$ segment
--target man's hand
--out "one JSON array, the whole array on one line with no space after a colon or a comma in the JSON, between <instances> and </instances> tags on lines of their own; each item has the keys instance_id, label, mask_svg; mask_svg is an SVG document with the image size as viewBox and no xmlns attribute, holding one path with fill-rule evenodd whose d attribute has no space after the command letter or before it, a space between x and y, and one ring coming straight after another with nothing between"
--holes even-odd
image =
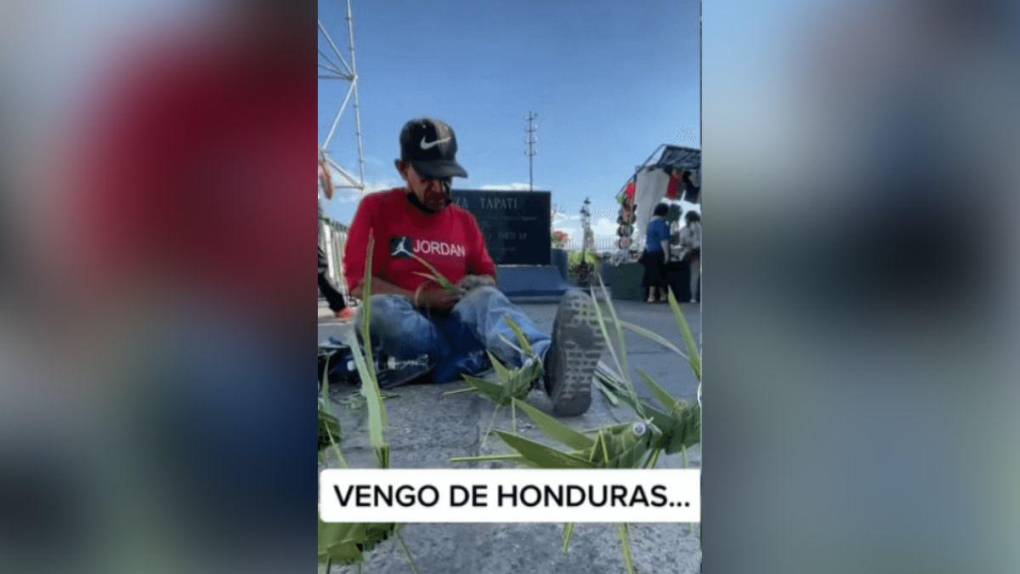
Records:
<instances>
[{"instance_id":1,"label":"man's hand","mask_svg":"<svg viewBox=\"0 0 1020 574\"><path fill-rule=\"evenodd\" d=\"M426 289L417 293L415 302L418 308L434 311L445 312L450 311L463 295L463 291L459 290L455 292L451 292L441 288L436 288L432 289Z\"/></svg>"},{"instance_id":2,"label":"man's hand","mask_svg":"<svg viewBox=\"0 0 1020 574\"><path fill-rule=\"evenodd\" d=\"M485 275L466 275L458 282L457 286L466 291L482 286L495 286L496 284L495 280L491 276Z\"/></svg>"}]
</instances>

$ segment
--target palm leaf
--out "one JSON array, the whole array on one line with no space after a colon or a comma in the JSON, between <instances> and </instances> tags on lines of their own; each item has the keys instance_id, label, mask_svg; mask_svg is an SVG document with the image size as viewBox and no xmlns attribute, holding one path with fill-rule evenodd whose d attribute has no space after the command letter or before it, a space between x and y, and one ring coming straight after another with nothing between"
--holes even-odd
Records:
<instances>
[{"instance_id":1,"label":"palm leaf","mask_svg":"<svg viewBox=\"0 0 1020 574\"><path fill-rule=\"evenodd\" d=\"M688 360L688 355L682 351L670 341L658 334L648 329L626 321L619 321L619 325L625 329L654 342L682 357ZM609 323L615 323L614 319L605 319Z\"/></svg>"},{"instance_id":2,"label":"palm leaf","mask_svg":"<svg viewBox=\"0 0 1020 574\"><path fill-rule=\"evenodd\" d=\"M619 524L619 533L623 552L623 556L626 570L629 574L635 574L632 552L629 539L629 529L626 523Z\"/></svg>"},{"instance_id":3,"label":"palm leaf","mask_svg":"<svg viewBox=\"0 0 1020 574\"><path fill-rule=\"evenodd\" d=\"M616 312L614 305L612 304L611 297L600 275L597 275L601 291L606 301L615 329L621 352L620 355L622 362L621 369L621 373L629 373L623 330Z\"/></svg>"},{"instance_id":4,"label":"palm leaf","mask_svg":"<svg viewBox=\"0 0 1020 574\"><path fill-rule=\"evenodd\" d=\"M514 399L513 403L525 413L546 436L561 443L578 450L590 448L594 444L594 440L574 430L525 402Z\"/></svg>"},{"instance_id":5,"label":"palm leaf","mask_svg":"<svg viewBox=\"0 0 1020 574\"><path fill-rule=\"evenodd\" d=\"M590 292L594 310L596 315L597 323L604 340L606 341L608 349L617 367L617 369L621 371L623 380L626 381L626 374L622 369L621 362L616 349L606 327L606 320L603 318L602 311L593 287L591 287Z\"/></svg>"},{"instance_id":6,"label":"palm leaf","mask_svg":"<svg viewBox=\"0 0 1020 574\"><path fill-rule=\"evenodd\" d=\"M396 525L391 523L379 524L349 523L324 523L320 518L318 525L318 560L327 564L338 563L343 565L360 564L364 559L364 553L369 551L382 542L389 538L396 530Z\"/></svg>"},{"instance_id":7,"label":"palm leaf","mask_svg":"<svg viewBox=\"0 0 1020 574\"><path fill-rule=\"evenodd\" d=\"M520 326L508 315L505 315L505 321L514 333L520 345L520 349L522 353L528 356L534 355L531 345Z\"/></svg>"},{"instance_id":8,"label":"palm leaf","mask_svg":"<svg viewBox=\"0 0 1020 574\"><path fill-rule=\"evenodd\" d=\"M339 460L346 467L346 462L337 444L341 437L342 429L338 417L333 414L330 405L330 389L328 377L330 359L328 355L324 361L322 390L318 401L318 449L321 456L323 450L332 445Z\"/></svg>"},{"instance_id":9,"label":"palm leaf","mask_svg":"<svg viewBox=\"0 0 1020 574\"><path fill-rule=\"evenodd\" d=\"M662 387L655 382L647 373L638 368L638 373L641 379L653 394L658 402L669 411L670 414L675 414L679 407L679 402Z\"/></svg>"},{"instance_id":10,"label":"palm leaf","mask_svg":"<svg viewBox=\"0 0 1020 574\"><path fill-rule=\"evenodd\" d=\"M620 468L624 469L639 468L642 457L649 451L647 442L634 442L629 446L616 452L613 458L606 466L612 468Z\"/></svg>"},{"instance_id":11,"label":"palm leaf","mask_svg":"<svg viewBox=\"0 0 1020 574\"><path fill-rule=\"evenodd\" d=\"M598 388L606 398L614 407L619 405L619 399L616 394L616 392L604 378L604 376L596 372L595 382Z\"/></svg>"},{"instance_id":12,"label":"palm leaf","mask_svg":"<svg viewBox=\"0 0 1020 574\"><path fill-rule=\"evenodd\" d=\"M638 399L634 396L629 394L620 394L619 398L630 407L642 418L647 419L651 419L653 423L660 428L669 428L673 418L667 413L662 412L648 402Z\"/></svg>"},{"instance_id":13,"label":"palm leaf","mask_svg":"<svg viewBox=\"0 0 1020 574\"><path fill-rule=\"evenodd\" d=\"M361 393L365 397L368 414L370 444L376 452L382 468L388 468L388 446L384 440L383 430L387 422L386 411L377 382L368 369L356 337L353 332L346 332L345 341L351 348L356 367L361 379Z\"/></svg>"},{"instance_id":14,"label":"palm leaf","mask_svg":"<svg viewBox=\"0 0 1020 574\"><path fill-rule=\"evenodd\" d=\"M458 289L453 284L432 265L427 261L419 256L412 253L411 257L427 268L432 275L431 279L440 285L445 289L449 291L455 291Z\"/></svg>"},{"instance_id":15,"label":"palm leaf","mask_svg":"<svg viewBox=\"0 0 1020 574\"><path fill-rule=\"evenodd\" d=\"M495 421L502 406L501 404L497 403L491 417L489 422L480 442L480 446L484 448L487 440L494 426Z\"/></svg>"},{"instance_id":16,"label":"palm leaf","mask_svg":"<svg viewBox=\"0 0 1020 574\"><path fill-rule=\"evenodd\" d=\"M680 306L671 289L668 292L668 300L673 313L680 330L688 351L688 360L692 370L699 383L702 379L702 372L700 352L698 350L697 344L694 338Z\"/></svg>"},{"instance_id":17,"label":"palm leaf","mask_svg":"<svg viewBox=\"0 0 1020 574\"><path fill-rule=\"evenodd\" d=\"M370 443L375 451L381 468L389 468L389 446L385 443L384 431L387 421L386 411L374 367L370 329L371 313L372 258L374 247L374 237L370 231L367 249L365 274L363 279L362 340L364 344L364 355L354 332L348 331L345 336L345 343L350 347L361 382L361 393L365 397L368 415Z\"/></svg>"},{"instance_id":18,"label":"palm leaf","mask_svg":"<svg viewBox=\"0 0 1020 574\"><path fill-rule=\"evenodd\" d=\"M320 460L324 461L324 449L328 447L332 448L338 460L342 467L348 468L348 463L343 455L338 443L341 437L341 429L339 420L334 416L322 410L322 405L323 401L320 400L319 421L319 452Z\"/></svg>"},{"instance_id":19,"label":"palm leaf","mask_svg":"<svg viewBox=\"0 0 1020 574\"><path fill-rule=\"evenodd\" d=\"M361 393L364 398L368 413L370 441L375 451L381 468L390 468L389 447L385 441L384 430L387 420L386 412L372 357L370 329L371 315L372 257L375 240L370 232L367 250L365 276L363 282L363 307L361 313L361 338L364 348L353 330L345 333L345 342L350 348L361 382ZM327 573L334 562L344 565L357 564L359 571L367 553L392 535L396 534L412 571L418 573L410 552L399 533L397 524L326 523L318 519L318 561L326 563ZM328 425L326 425L327 435L343 466L347 465ZM328 375L324 384L324 400L329 401ZM328 413L328 405L323 405Z\"/></svg>"},{"instance_id":20,"label":"palm leaf","mask_svg":"<svg viewBox=\"0 0 1020 574\"><path fill-rule=\"evenodd\" d=\"M362 285L361 333L361 338L365 345L364 352L366 359L366 372L370 373L372 380L376 380L375 366L370 335L371 313L372 275L374 244L374 233L370 229L366 252L366 263Z\"/></svg>"},{"instance_id":21,"label":"palm leaf","mask_svg":"<svg viewBox=\"0 0 1020 574\"><path fill-rule=\"evenodd\" d=\"M441 285L439 278L434 275L430 273L422 272L418 271L414 271L413 274L421 277L431 281L440 285Z\"/></svg>"},{"instance_id":22,"label":"palm leaf","mask_svg":"<svg viewBox=\"0 0 1020 574\"><path fill-rule=\"evenodd\" d=\"M649 453L649 457L644 465L644 468L655 468L656 465L663 450L662 448L655 448Z\"/></svg>"},{"instance_id":23,"label":"palm leaf","mask_svg":"<svg viewBox=\"0 0 1020 574\"><path fill-rule=\"evenodd\" d=\"M462 376L465 382L472 387L472 389L482 394L494 402L499 402L504 391L504 387L499 384L488 381L480 378L465 374Z\"/></svg>"},{"instance_id":24,"label":"palm leaf","mask_svg":"<svg viewBox=\"0 0 1020 574\"><path fill-rule=\"evenodd\" d=\"M499 380L504 385L508 385L511 380L511 371L499 361L491 352L487 352L487 354Z\"/></svg>"},{"instance_id":25,"label":"palm leaf","mask_svg":"<svg viewBox=\"0 0 1020 574\"><path fill-rule=\"evenodd\" d=\"M571 539L574 531L575 523L567 523L564 527L563 544L562 548L565 555L568 552Z\"/></svg>"},{"instance_id":26,"label":"palm leaf","mask_svg":"<svg viewBox=\"0 0 1020 574\"><path fill-rule=\"evenodd\" d=\"M603 316L600 304L593 287L590 288L593 306L599 328L620 374L620 382L627 390L633 400L632 404L642 418L641 405L633 385L629 379L626 358L626 347L616 314L607 290L599 276L602 291L612 316L616 320L616 324L618 337L617 342L620 347L620 353L616 350L613 339L609 335L606 325L607 321Z\"/></svg>"},{"instance_id":27,"label":"palm leaf","mask_svg":"<svg viewBox=\"0 0 1020 574\"><path fill-rule=\"evenodd\" d=\"M524 459L532 462L542 468L579 468L583 469L594 468L592 464L571 454L565 453L521 436L497 430L496 433L512 448L522 455Z\"/></svg>"},{"instance_id":28,"label":"palm leaf","mask_svg":"<svg viewBox=\"0 0 1020 574\"><path fill-rule=\"evenodd\" d=\"M677 422L675 424L670 444L668 446L667 452L671 454L680 451L697 444L701 441L701 408L699 404L694 403L692 404L682 404L680 411L676 417Z\"/></svg>"},{"instance_id":29,"label":"palm leaf","mask_svg":"<svg viewBox=\"0 0 1020 574\"><path fill-rule=\"evenodd\" d=\"M484 462L507 461L523 461L523 457L519 454L501 454L497 455L484 455L464 457L452 457L449 459L451 463L472 462Z\"/></svg>"},{"instance_id":30,"label":"palm leaf","mask_svg":"<svg viewBox=\"0 0 1020 574\"><path fill-rule=\"evenodd\" d=\"M511 341L504 335L500 334L499 339L517 352L523 355L525 350L522 349L512 341Z\"/></svg>"},{"instance_id":31,"label":"palm leaf","mask_svg":"<svg viewBox=\"0 0 1020 574\"><path fill-rule=\"evenodd\" d=\"M363 560L363 556L356 544L352 543L352 532L355 525L343 523L324 523L320 518L318 525L318 557L320 562L330 561L345 564L351 564Z\"/></svg>"},{"instance_id":32,"label":"palm leaf","mask_svg":"<svg viewBox=\"0 0 1020 574\"><path fill-rule=\"evenodd\" d=\"M397 526L394 530L394 532L404 553L406 559L411 569L414 574L420 574L416 566L410 551L400 533L400 526Z\"/></svg>"}]
</instances>

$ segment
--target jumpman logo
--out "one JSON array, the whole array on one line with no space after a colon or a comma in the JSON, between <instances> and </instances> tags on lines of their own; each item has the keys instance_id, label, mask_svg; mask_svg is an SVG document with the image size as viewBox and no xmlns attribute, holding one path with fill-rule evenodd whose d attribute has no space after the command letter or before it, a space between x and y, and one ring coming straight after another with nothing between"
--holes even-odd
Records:
<instances>
[{"instance_id":1,"label":"jumpman logo","mask_svg":"<svg viewBox=\"0 0 1020 574\"><path fill-rule=\"evenodd\" d=\"M391 237L390 244L391 251L390 256L394 258L409 258L413 257L413 253L411 249L411 238L405 236L392 238Z\"/></svg>"}]
</instances>

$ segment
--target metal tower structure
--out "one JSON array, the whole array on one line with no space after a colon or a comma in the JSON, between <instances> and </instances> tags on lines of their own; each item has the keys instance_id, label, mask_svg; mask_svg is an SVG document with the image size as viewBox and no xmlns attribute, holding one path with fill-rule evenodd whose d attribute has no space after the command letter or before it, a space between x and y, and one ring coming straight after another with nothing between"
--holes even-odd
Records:
<instances>
[{"instance_id":1,"label":"metal tower structure","mask_svg":"<svg viewBox=\"0 0 1020 574\"><path fill-rule=\"evenodd\" d=\"M317 22L318 32L318 79L343 82L347 84L346 94L339 104L324 140L320 142L320 153L324 154L329 164L342 179L336 187L354 189L364 192L365 188L364 171L364 151L360 115L360 104L358 90L359 78L356 65L353 18L351 4L351 0L346 0L346 53L338 46L321 18ZM343 138L345 151L356 147L357 168L343 166L331 156L331 151L339 141L338 128L350 103L353 109L347 115L353 114L354 139ZM320 0L321 5L331 0Z\"/></svg>"},{"instance_id":2,"label":"metal tower structure","mask_svg":"<svg viewBox=\"0 0 1020 574\"><path fill-rule=\"evenodd\" d=\"M530 110L525 118L528 123L526 130L527 135L526 140L527 149L525 150L525 154L529 159L529 191L533 191L533 159L536 154L534 147L538 140L535 135L537 128L535 121L538 115Z\"/></svg>"}]
</instances>

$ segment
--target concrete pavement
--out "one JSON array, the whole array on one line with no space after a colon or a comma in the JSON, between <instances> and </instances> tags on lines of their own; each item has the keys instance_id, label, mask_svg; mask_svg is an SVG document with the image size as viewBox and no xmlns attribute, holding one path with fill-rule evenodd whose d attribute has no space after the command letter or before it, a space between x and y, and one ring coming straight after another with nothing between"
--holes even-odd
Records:
<instances>
[{"instance_id":1,"label":"concrete pavement","mask_svg":"<svg viewBox=\"0 0 1020 574\"><path fill-rule=\"evenodd\" d=\"M575 529L569 554L562 554L562 524L411 524L402 531L421 574L442 573L488 574L517 573L595 574L625 572L615 524L579 524ZM386 400L389 423L385 435L390 447L393 468L430 468L471 467L449 463L451 457L510 452L495 434L482 442L488 428L510 429L510 411L504 408L494 420L492 403L468 393L442 398L442 393L464 387L457 383L442 385L403 386L392 391L398 396ZM633 525L630 530L636 570L642 573L700 573L700 541L688 525L672 524ZM627 354L633 381L639 368L679 399L695 401L697 382L683 359L640 336L627 334ZM365 409L352 409L342 401L355 390L337 387L333 393L334 411L339 414L344 431L343 452L353 467L372 467L376 462L368 444ZM628 301L613 301L621 318L649 329L683 347L679 331L667 305L652 305ZM559 419L576 430L635 420L633 412L625 406L613 407L600 392L594 391L592 408L582 416ZM363 568L366 573L410 572L398 544L387 541L371 553ZM552 304L522 304L522 308L547 332L551 330L556 307ZM319 335L321 341L350 327L334 322L328 310L319 305ZM700 308L686 303L683 307L696 338L700 341ZM518 431L532 439L545 440L522 414L518 418ZM550 405L543 392L533 391L528 398L529 403L549 413ZM681 468L679 455L661 458L659 468ZM700 444L689 452L689 466L701 466ZM501 467L506 463L479 463L483 467ZM358 570L335 567L332 572L354 572ZM612 363L607 351L602 360Z\"/></svg>"}]
</instances>

